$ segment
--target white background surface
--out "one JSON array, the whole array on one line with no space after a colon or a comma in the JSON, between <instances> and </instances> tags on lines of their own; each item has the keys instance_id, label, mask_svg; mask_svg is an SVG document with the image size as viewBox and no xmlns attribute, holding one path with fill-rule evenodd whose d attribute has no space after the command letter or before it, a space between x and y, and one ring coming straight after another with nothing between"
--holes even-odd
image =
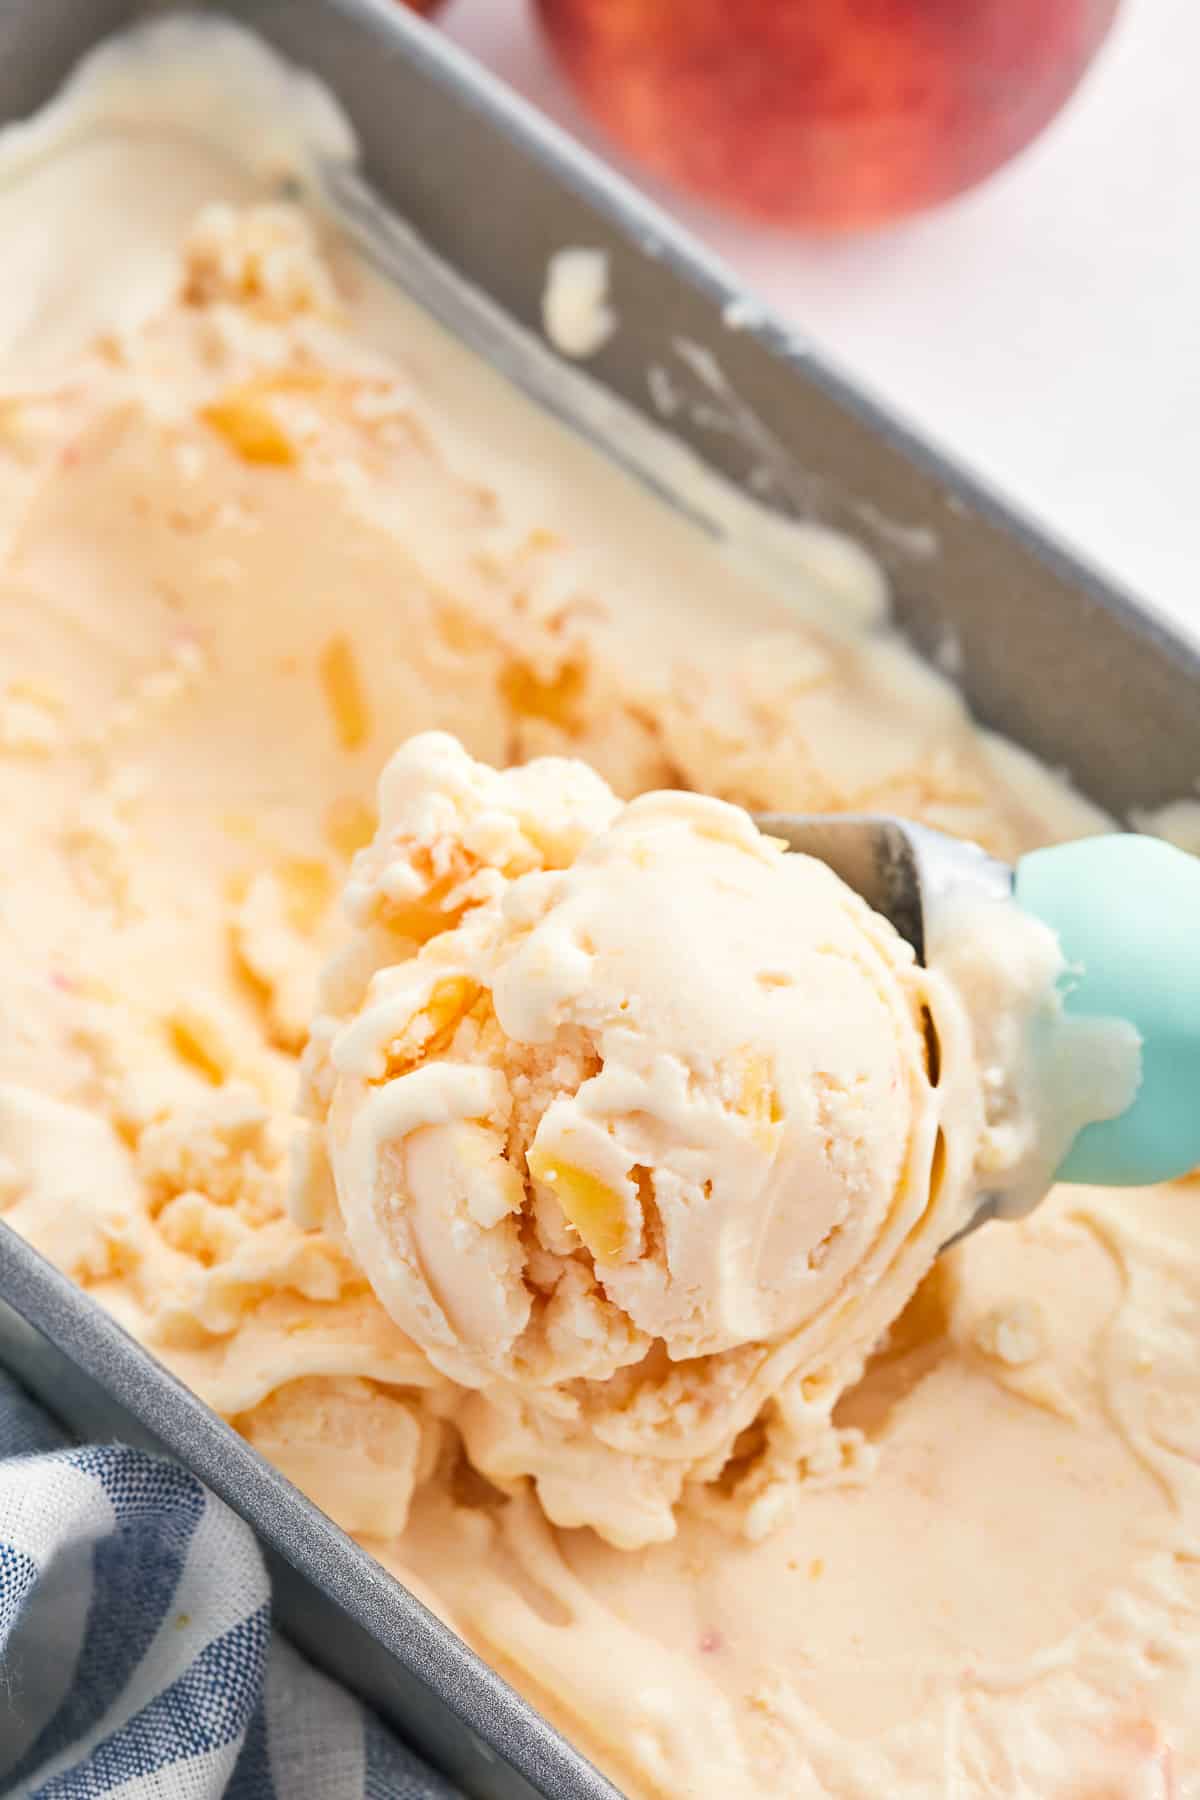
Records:
<instances>
[{"instance_id":1,"label":"white background surface","mask_svg":"<svg viewBox=\"0 0 1200 1800\"><path fill-rule=\"evenodd\" d=\"M1200 635L1200 583L1195 546L1200 524L1200 0L1126 0L1114 33L1081 91L1040 141L992 181L948 209L871 237L819 243L732 223L653 187L649 190L731 264L744 282L858 381L1136 594ZM529 0L451 0L441 20L451 36L584 141L598 146L539 42Z\"/></svg>"}]
</instances>

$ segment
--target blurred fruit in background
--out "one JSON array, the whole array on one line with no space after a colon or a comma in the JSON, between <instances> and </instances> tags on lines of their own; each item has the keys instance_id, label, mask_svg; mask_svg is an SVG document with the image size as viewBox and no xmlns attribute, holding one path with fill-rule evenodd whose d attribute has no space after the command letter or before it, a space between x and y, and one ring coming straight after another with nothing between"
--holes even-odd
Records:
<instances>
[{"instance_id":1,"label":"blurred fruit in background","mask_svg":"<svg viewBox=\"0 0 1200 1800\"><path fill-rule=\"evenodd\" d=\"M1108 31L1119 0L535 0L551 42L587 108L629 154L667 180L735 212L788 225L832 231L877 224L939 203L979 182L1029 143L1057 113L1076 86Z\"/></svg>"},{"instance_id":2,"label":"blurred fruit in background","mask_svg":"<svg viewBox=\"0 0 1200 1800\"><path fill-rule=\"evenodd\" d=\"M402 4L406 5L409 9L426 16L430 16L444 4L444 0L401 0Z\"/></svg>"}]
</instances>

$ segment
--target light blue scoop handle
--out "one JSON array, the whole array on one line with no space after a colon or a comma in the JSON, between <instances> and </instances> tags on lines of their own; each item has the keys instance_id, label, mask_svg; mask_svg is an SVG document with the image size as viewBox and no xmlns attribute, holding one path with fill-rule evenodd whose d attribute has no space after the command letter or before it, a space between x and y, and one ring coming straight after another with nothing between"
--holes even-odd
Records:
<instances>
[{"instance_id":1,"label":"light blue scoop handle","mask_svg":"<svg viewBox=\"0 0 1200 1800\"><path fill-rule=\"evenodd\" d=\"M1084 1127L1057 1173L1057 1180L1113 1186L1149 1184L1184 1174L1200 1166L1200 860L1155 838L1112 834L1030 853L1016 868L1015 895L1020 906L1056 931L1071 972L1064 980L1065 1005L1070 1014L1126 1018L1142 1037L1142 1081L1134 1101L1120 1117Z\"/></svg>"}]
</instances>

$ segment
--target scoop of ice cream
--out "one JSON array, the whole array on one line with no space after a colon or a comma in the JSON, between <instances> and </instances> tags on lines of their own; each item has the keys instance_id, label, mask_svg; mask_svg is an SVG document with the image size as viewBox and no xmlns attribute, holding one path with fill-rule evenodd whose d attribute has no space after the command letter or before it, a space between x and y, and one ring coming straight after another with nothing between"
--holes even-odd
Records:
<instances>
[{"instance_id":1,"label":"scoop of ice cream","mask_svg":"<svg viewBox=\"0 0 1200 1800\"><path fill-rule=\"evenodd\" d=\"M472 1461L501 1484L530 1474L557 1523L588 1523L621 1545L669 1536L684 1483L713 1483L737 1452L743 1499L763 1524L785 1471L822 1471L856 1449L832 1433L831 1406L960 1219L978 1121L957 1068L969 1061L962 1018L949 995L888 925L819 862L787 853L737 808L685 793L648 794L623 807L583 765L549 759L501 775L473 763L453 740L431 733L401 749L382 779L378 836L355 862L347 897L355 938L325 977L323 1007L306 1057L305 1108L316 1123L306 1180L311 1206L327 1155L341 1227L384 1306L438 1368L470 1392L459 1421ZM954 1108L970 1127L948 1136L942 1126Z\"/></svg>"}]
</instances>

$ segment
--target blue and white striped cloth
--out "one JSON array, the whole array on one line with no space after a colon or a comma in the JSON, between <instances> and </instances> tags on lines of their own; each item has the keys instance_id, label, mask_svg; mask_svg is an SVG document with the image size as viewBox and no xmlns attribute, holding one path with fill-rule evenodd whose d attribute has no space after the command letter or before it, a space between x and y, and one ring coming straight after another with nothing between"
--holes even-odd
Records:
<instances>
[{"instance_id":1,"label":"blue and white striped cloth","mask_svg":"<svg viewBox=\"0 0 1200 1800\"><path fill-rule=\"evenodd\" d=\"M187 1471L161 1458L123 1446L71 1447L62 1433L11 1378L0 1371L0 1794L4 1800L402 1800L454 1800L455 1790L431 1772L358 1703L271 1631L269 1580L250 1529Z\"/></svg>"}]
</instances>

